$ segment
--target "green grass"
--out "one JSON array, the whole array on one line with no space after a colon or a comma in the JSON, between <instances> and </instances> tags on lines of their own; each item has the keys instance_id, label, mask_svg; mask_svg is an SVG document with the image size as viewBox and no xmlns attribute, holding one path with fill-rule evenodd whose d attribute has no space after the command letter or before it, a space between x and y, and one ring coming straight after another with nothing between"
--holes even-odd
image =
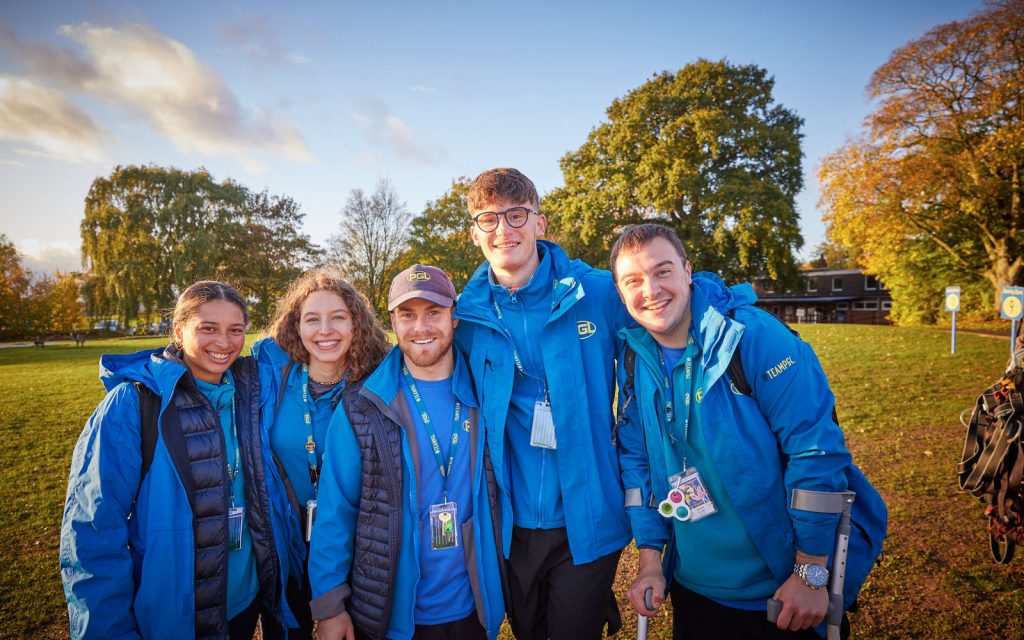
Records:
<instances>
[{"instance_id":1,"label":"green grass","mask_svg":"<svg viewBox=\"0 0 1024 640\"><path fill-rule=\"evenodd\" d=\"M865 326L802 325L797 327L819 354L838 398L838 413L856 461L883 494L890 508L890 531L885 562L875 570L861 594L861 612L851 615L857 639L919 638L1024 638L1024 548L1008 567L990 562L980 505L957 490L955 471L964 436L957 417L1002 371L1008 356L1008 340L959 334L957 355L950 355L948 330ZM0 638L66 637L67 621L57 562L59 529L71 452L83 423L104 394L97 377L99 355L164 345L163 339L128 339L89 343L84 349L60 346L0 349L0 483L4 505L0 515ZM624 551L617 587L625 625L621 638L633 637L636 621L622 594L635 568L635 550ZM666 611L651 621L650 638L670 638L670 619Z\"/></svg>"}]
</instances>

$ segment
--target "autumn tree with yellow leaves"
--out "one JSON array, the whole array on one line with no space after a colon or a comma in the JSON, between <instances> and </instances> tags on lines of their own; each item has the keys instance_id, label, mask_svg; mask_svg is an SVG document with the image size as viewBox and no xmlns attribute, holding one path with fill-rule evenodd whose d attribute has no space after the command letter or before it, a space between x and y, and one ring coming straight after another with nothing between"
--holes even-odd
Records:
<instances>
[{"instance_id":1,"label":"autumn tree with yellow leaves","mask_svg":"<svg viewBox=\"0 0 1024 640\"><path fill-rule=\"evenodd\" d=\"M1024 0L990 2L966 19L942 25L900 48L874 74L867 89L878 106L866 119L864 133L827 157L819 168L825 219L832 240L857 249L863 266L885 282L893 295L897 319L929 319L941 306L940 287L955 284L983 286L986 307L995 308L1001 286L1024 283L1024 215L1021 208L1021 175L1024 164Z\"/></svg>"}]
</instances>

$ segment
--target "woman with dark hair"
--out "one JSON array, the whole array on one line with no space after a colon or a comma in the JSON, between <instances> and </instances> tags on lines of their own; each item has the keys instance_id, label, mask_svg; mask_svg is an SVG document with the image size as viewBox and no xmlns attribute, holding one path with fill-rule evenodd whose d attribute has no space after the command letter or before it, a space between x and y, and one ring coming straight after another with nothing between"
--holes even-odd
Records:
<instances>
[{"instance_id":1,"label":"woman with dark hair","mask_svg":"<svg viewBox=\"0 0 1024 640\"><path fill-rule=\"evenodd\" d=\"M291 578L286 591L289 604L299 624L297 637L312 638L313 624L309 607L311 596L306 570L310 535L316 515L318 483L328 428L344 397L357 392L363 381L378 365L390 348L386 335L366 299L333 268L325 267L310 271L293 282L279 304L267 333L269 337L254 344L252 351L259 364L263 421L279 472L284 479L292 514Z\"/></svg>"},{"instance_id":2,"label":"woman with dark hair","mask_svg":"<svg viewBox=\"0 0 1024 640\"><path fill-rule=\"evenodd\" d=\"M85 425L73 454L61 532L60 565L68 605L71 638L252 638L261 611L281 625L295 624L282 596L286 578L280 559L287 551L287 505L268 450L262 439L259 422L259 383L254 359L241 357L248 317L245 303L235 289L220 282L200 281L184 290L173 311L173 343L165 348L101 357L101 379L109 392Z\"/></svg>"}]
</instances>

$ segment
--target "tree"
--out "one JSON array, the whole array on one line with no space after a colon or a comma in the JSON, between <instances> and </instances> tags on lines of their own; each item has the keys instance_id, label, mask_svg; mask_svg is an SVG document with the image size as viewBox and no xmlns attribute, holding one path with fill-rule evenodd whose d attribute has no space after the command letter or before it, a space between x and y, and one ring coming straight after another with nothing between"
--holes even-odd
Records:
<instances>
[{"instance_id":1,"label":"tree","mask_svg":"<svg viewBox=\"0 0 1024 640\"><path fill-rule=\"evenodd\" d=\"M887 282L897 306L903 293L913 290L909 273L929 272L933 289L920 304L936 306L943 282L967 285L986 281L992 294L986 301L990 309L997 309L1001 286L1024 282L1024 216L1021 209L1021 176L1024 157L1024 0L991 2L965 20L939 26L896 51L873 75L868 88L878 107L868 116L864 133L826 158L819 169L826 223L833 241L862 248L861 264ZM900 265L914 255L920 260L911 270Z\"/></svg>"},{"instance_id":2,"label":"tree","mask_svg":"<svg viewBox=\"0 0 1024 640\"><path fill-rule=\"evenodd\" d=\"M697 269L717 271L730 280L769 276L772 280L789 281L797 274L794 253L802 244L794 198L802 187L800 133L802 119L772 99L773 78L756 66L699 60L673 74L663 71L607 108L608 121L594 128L580 148L561 159L565 185L546 197L542 209L550 214L553 234L574 254L605 265L610 245L623 225L657 220L676 228Z\"/></svg>"},{"instance_id":3,"label":"tree","mask_svg":"<svg viewBox=\"0 0 1024 640\"><path fill-rule=\"evenodd\" d=\"M26 307L30 289L31 274L22 265L21 254L5 234L0 234L0 334L11 336L19 334L24 330L24 324L26 317Z\"/></svg>"},{"instance_id":4,"label":"tree","mask_svg":"<svg viewBox=\"0 0 1024 640\"><path fill-rule=\"evenodd\" d=\"M49 330L69 334L77 329L86 327L87 322L83 310L81 300L81 286L83 279L82 274L73 272L65 273L57 271L49 286L43 302Z\"/></svg>"},{"instance_id":5,"label":"tree","mask_svg":"<svg viewBox=\"0 0 1024 640\"><path fill-rule=\"evenodd\" d=\"M272 196L266 190L258 193L247 193L245 205L242 210L242 218L236 222L230 245L229 256L218 276L234 284L250 302L250 321L255 326L263 326L269 322L277 301L285 292L290 282L318 258L320 251L307 236L299 232L304 215L296 202L289 197Z\"/></svg>"},{"instance_id":6,"label":"tree","mask_svg":"<svg viewBox=\"0 0 1024 640\"><path fill-rule=\"evenodd\" d=\"M271 196L266 192L255 194L232 180L217 182L206 170L189 171L153 166L116 167L109 178L96 178L86 199L85 217L81 225L83 259L89 264L90 277L84 288L89 309L112 312L127 323L137 318L141 310L150 317L159 310L172 306L178 293L197 280L215 278L236 280L242 292L255 301L254 316L265 320L272 299L316 249L298 232L304 215L290 198Z\"/></svg>"},{"instance_id":7,"label":"tree","mask_svg":"<svg viewBox=\"0 0 1024 640\"><path fill-rule=\"evenodd\" d=\"M386 295L391 279L399 271L398 259L406 249L410 215L405 203L400 202L397 193L385 177L378 181L375 191L368 196L360 189L353 189L341 211L340 233L328 239L328 259L338 264L346 275L366 296L381 317L386 317Z\"/></svg>"},{"instance_id":8,"label":"tree","mask_svg":"<svg viewBox=\"0 0 1024 640\"><path fill-rule=\"evenodd\" d=\"M468 213L467 196L470 182L468 178L462 177L453 181L450 189L438 199L428 203L421 214L412 219L410 227L409 251L401 262L406 265L416 263L433 265L443 268L448 274L457 290L461 290L482 261L480 250L470 241L470 227L472 223Z\"/></svg>"}]
</instances>

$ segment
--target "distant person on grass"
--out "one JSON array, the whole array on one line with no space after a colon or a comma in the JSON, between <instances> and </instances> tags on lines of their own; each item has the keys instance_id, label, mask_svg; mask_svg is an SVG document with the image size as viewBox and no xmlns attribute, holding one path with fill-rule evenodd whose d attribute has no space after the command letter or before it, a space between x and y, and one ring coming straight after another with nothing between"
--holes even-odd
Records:
<instances>
[{"instance_id":1,"label":"distant person on grass","mask_svg":"<svg viewBox=\"0 0 1024 640\"><path fill-rule=\"evenodd\" d=\"M309 564L313 595L312 608L320 640L388 639L465 640L496 638L504 618L503 573L496 508L497 490L480 425L474 389L462 353L453 348L455 289L445 273L434 266L415 265L394 277L388 296L388 307L398 344L354 396L344 395L344 411L337 411L328 432L320 490L320 513L313 529Z\"/></svg>"},{"instance_id":2,"label":"distant person on grass","mask_svg":"<svg viewBox=\"0 0 1024 640\"><path fill-rule=\"evenodd\" d=\"M618 427L619 455L628 510L640 557L638 575L627 593L631 603L642 615L654 615L669 592L673 602L673 638L816 638L828 607L827 581L838 516L796 511L787 506L793 488L830 492L856 490L853 531L846 571L846 607L854 598L880 550L885 533L885 508L878 494L853 464L841 430L833 418L834 397L813 350L771 315L754 307L755 296L749 284L727 287L714 273L694 273L675 231L661 225L643 224L624 230L611 251L611 265L618 291L638 326L621 331L627 346L620 360L620 407L626 411ZM727 371L736 351L751 390L748 396ZM766 600L773 597L784 604L775 626L766 620ZM653 588L653 610L645 607L644 593Z\"/></svg>"},{"instance_id":3,"label":"distant person on grass","mask_svg":"<svg viewBox=\"0 0 1024 640\"><path fill-rule=\"evenodd\" d=\"M287 589L288 602L299 624L288 637L312 638L313 626L309 603L312 598L307 573L308 544L318 508L318 490L329 426L335 412L343 410L342 397L358 393L364 380L378 365L390 348L386 335L365 297L334 269L325 267L310 271L293 282L280 302L268 331L269 337L254 344L251 350L259 364L262 415L269 442L289 497L293 565ZM280 636L265 631L263 638L269 640Z\"/></svg>"},{"instance_id":4,"label":"distant person on grass","mask_svg":"<svg viewBox=\"0 0 1024 640\"><path fill-rule=\"evenodd\" d=\"M109 392L86 424L73 453L61 532L60 568L69 610L71 638L252 638L262 610L265 623L295 624L283 597L288 555L288 529L283 491L260 431L256 361L239 357L245 340L247 309L238 291L220 282L201 281L182 292L173 312L173 343L165 348L101 357L101 379ZM159 432L141 424L140 403L158 413ZM144 433L152 434L155 445L144 462Z\"/></svg>"},{"instance_id":5,"label":"distant person on grass","mask_svg":"<svg viewBox=\"0 0 1024 640\"><path fill-rule=\"evenodd\" d=\"M466 353L481 400L488 441L502 491L504 553L509 560L511 629L518 639L596 639L618 630L621 622L612 587L620 554L630 537L616 455L612 440L615 354L621 344L617 331L629 321L609 273L568 257L559 245L541 239L547 227L534 183L516 169L501 168L484 171L469 185L468 200L472 239L486 260L471 278L459 298L457 344Z\"/></svg>"}]
</instances>

